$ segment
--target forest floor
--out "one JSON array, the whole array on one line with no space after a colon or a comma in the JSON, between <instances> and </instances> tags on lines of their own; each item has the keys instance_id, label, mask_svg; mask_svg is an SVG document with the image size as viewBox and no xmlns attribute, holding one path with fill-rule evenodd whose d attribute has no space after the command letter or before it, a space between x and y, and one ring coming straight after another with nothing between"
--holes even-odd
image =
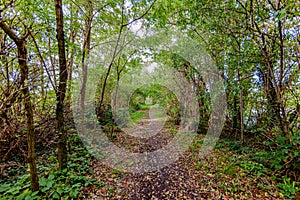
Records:
<instances>
[{"instance_id":1,"label":"forest floor","mask_svg":"<svg viewBox=\"0 0 300 200\"><path fill-rule=\"evenodd\" d=\"M230 151L226 143L219 141L216 147L211 153L203 159L199 159L199 150L204 137L203 135L197 135L195 140L188 150L176 162L157 171L149 172L140 174L126 173L107 167L99 161L93 159L90 168L95 172L92 177L103 183L101 187L92 185L86 187L80 192L84 198L95 199L161 199L246 199L284 199L283 194L275 187L276 183L272 176L272 172L269 172L258 163L250 161L243 154ZM135 152L153 151L160 148L168 143L173 137L176 132L177 127L171 122L166 122L161 131L154 136L147 138L142 138L138 139L128 135L123 132L119 132L115 137L114 143L118 146L128 149ZM137 122L138 125L147 125L149 123L149 110L139 111L144 113L142 119Z\"/></svg>"}]
</instances>

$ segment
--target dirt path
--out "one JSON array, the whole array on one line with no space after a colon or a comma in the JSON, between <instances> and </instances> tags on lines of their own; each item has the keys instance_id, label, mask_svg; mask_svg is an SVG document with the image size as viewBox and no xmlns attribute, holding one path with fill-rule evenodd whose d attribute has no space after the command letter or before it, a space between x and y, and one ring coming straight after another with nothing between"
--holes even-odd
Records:
<instances>
[{"instance_id":1,"label":"dirt path","mask_svg":"<svg viewBox=\"0 0 300 200\"><path fill-rule=\"evenodd\" d=\"M240 169L236 170L236 173L224 173L224 166L230 166L229 159L239 156L218 150L214 150L211 155L202 160L199 159L199 151L203 135L197 135L196 139L188 151L180 158L176 162L157 171L140 174L125 173L109 168L96 160L93 162L91 168L95 171L95 176L102 184L101 188L94 186L85 189L85 198L94 199L131 199L135 200L148 199L168 199L172 200L191 199L278 199L278 195L275 191L266 192L257 186L257 181L261 181L248 176ZM123 132L118 133L115 143L117 146L122 147L134 152L154 151L163 147L171 140L176 133L178 127L174 126L171 122L167 122L158 134L148 138L129 136ZM143 126L147 133L151 123L149 116L149 110L146 110L142 120L138 122L141 134L143 133ZM265 181L271 181L264 177L259 177Z\"/></svg>"}]
</instances>

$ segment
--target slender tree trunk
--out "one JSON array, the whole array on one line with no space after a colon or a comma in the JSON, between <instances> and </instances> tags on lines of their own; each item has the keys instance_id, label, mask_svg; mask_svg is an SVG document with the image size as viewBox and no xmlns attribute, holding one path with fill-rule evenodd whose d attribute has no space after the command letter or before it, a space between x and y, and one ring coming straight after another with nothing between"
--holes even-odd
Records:
<instances>
[{"instance_id":1,"label":"slender tree trunk","mask_svg":"<svg viewBox=\"0 0 300 200\"><path fill-rule=\"evenodd\" d=\"M67 65L68 72L68 76L67 80L68 84L66 94L67 94L66 105L66 112L69 118L72 115L71 110L71 93L72 79L73 65L74 61L75 49L74 47L69 47L70 54L68 56L68 67ZM70 31L69 39L73 45L73 42L74 44L77 34L75 28L74 28ZM70 5L70 11L71 15L70 24L74 23L73 13L73 11L74 13L72 3ZM77 19L78 14L78 10L76 10L75 15Z\"/></svg>"},{"instance_id":2,"label":"slender tree trunk","mask_svg":"<svg viewBox=\"0 0 300 200\"><path fill-rule=\"evenodd\" d=\"M287 119L287 116L285 107L284 103L282 99L283 90L283 86L284 68L284 59L285 61L284 54L284 47L283 30L283 26L280 20L278 22L279 37L280 53L280 66L279 83L278 88L279 92L278 93L280 109L282 116L283 132L286 137L289 133L289 123ZM280 5L280 0L278 2L278 9ZM289 142L287 137L287 143Z\"/></svg>"},{"instance_id":3,"label":"slender tree trunk","mask_svg":"<svg viewBox=\"0 0 300 200\"><path fill-rule=\"evenodd\" d=\"M235 136L235 140L237 140L237 137L239 129L238 125L239 115L239 111L237 106L238 106L237 102L237 98L235 94L234 93L233 102L233 113L232 122L233 120L232 127L233 132L234 130Z\"/></svg>"},{"instance_id":4,"label":"slender tree trunk","mask_svg":"<svg viewBox=\"0 0 300 200\"><path fill-rule=\"evenodd\" d=\"M240 99L239 97L240 103L240 110L239 108L240 116L240 122L241 138L241 142L244 143L244 124L243 109L243 91L241 82L239 69L237 69L237 75L239 83L240 93Z\"/></svg>"},{"instance_id":5,"label":"slender tree trunk","mask_svg":"<svg viewBox=\"0 0 300 200\"><path fill-rule=\"evenodd\" d=\"M85 26L86 30L84 33L85 37L84 38L84 42L82 48L82 57L81 61L82 67L82 84L80 93L81 95L80 99L81 113L81 131L85 134L84 116L85 108L85 98L86 90L87 74L87 70L86 57L87 59L89 58L91 38L92 20L93 14L93 10L92 3L93 2L89 1L87 3L87 8L88 13L86 14L87 18L85 23L86 27Z\"/></svg>"},{"instance_id":6,"label":"slender tree trunk","mask_svg":"<svg viewBox=\"0 0 300 200\"><path fill-rule=\"evenodd\" d=\"M127 25L124 25L124 4L122 7L122 15L121 25L118 36L115 48L113 54L112 59L108 67L107 72L105 76L104 81L102 88L100 103L100 105L98 109L101 113L101 109L104 99L105 91L108 78L110 74L110 72L113 66L114 61L118 53L117 53L123 30L123 28Z\"/></svg>"},{"instance_id":7,"label":"slender tree trunk","mask_svg":"<svg viewBox=\"0 0 300 200\"><path fill-rule=\"evenodd\" d=\"M36 166L35 159L35 152L34 127L33 110L31 101L31 97L27 83L28 79L27 53L26 44L26 38L28 34L20 38L0 19L0 26L9 37L16 43L18 52L18 61L20 68L20 72L21 76L20 85L22 86L21 90L23 94L24 98L24 104L26 113L27 125L27 129L28 151L28 156L27 161L29 165L30 171L30 178L32 190L35 191L39 190L39 183Z\"/></svg>"},{"instance_id":8,"label":"slender tree trunk","mask_svg":"<svg viewBox=\"0 0 300 200\"><path fill-rule=\"evenodd\" d=\"M59 169L65 169L67 166L67 155L66 134L66 130L64 126L64 102L66 91L67 79L68 77L66 61L65 50L64 32L63 21L62 0L55 0L56 20L56 26L58 46L59 62L59 83L57 91L56 120L56 126L58 133L58 155Z\"/></svg>"}]
</instances>

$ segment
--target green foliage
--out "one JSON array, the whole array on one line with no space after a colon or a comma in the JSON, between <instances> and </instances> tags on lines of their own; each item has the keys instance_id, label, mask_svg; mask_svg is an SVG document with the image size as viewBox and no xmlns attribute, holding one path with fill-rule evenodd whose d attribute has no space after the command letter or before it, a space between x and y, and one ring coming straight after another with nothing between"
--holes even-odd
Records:
<instances>
[{"instance_id":1,"label":"green foliage","mask_svg":"<svg viewBox=\"0 0 300 200\"><path fill-rule=\"evenodd\" d=\"M19 179L16 184L2 184L0 187L0 198L3 199L16 199L20 200L24 199L28 200L33 199L37 199L38 197L38 192L36 192L32 193L30 189L31 186L30 185L29 174L26 174L19 178Z\"/></svg>"},{"instance_id":2,"label":"green foliage","mask_svg":"<svg viewBox=\"0 0 300 200\"><path fill-rule=\"evenodd\" d=\"M262 183L258 183L258 186L264 190L268 190L272 188L271 186L267 185L263 185Z\"/></svg>"},{"instance_id":3,"label":"green foliage","mask_svg":"<svg viewBox=\"0 0 300 200\"><path fill-rule=\"evenodd\" d=\"M110 104L105 103L104 102L100 108L100 105L97 109L97 114L98 122L102 125L109 125L113 124L112 114L112 110ZM91 113L93 113L92 111Z\"/></svg>"},{"instance_id":4,"label":"green foliage","mask_svg":"<svg viewBox=\"0 0 300 200\"><path fill-rule=\"evenodd\" d=\"M265 142L264 144L268 146L275 146L275 149L272 151L258 151L256 154L256 158L258 161L270 166L273 169L277 171L278 170L282 170L283 168L300 170L300 159L299 146L300 148L299 141L299 133L297 133L293 136L292 136L288 139L285 137L278 137L272 142ZM286 141L290 141L287 144Z\"/></svg>"},{"instance_id":5,"label":"green foliage","mask_svg":"<svg viewBox=\"0 0 300 200\"><path fill-rule=\"evenodd\" d=\"M132 112L131 111L130 116L133 122L136 122L142 119L143 118L144 112L142 111L135 111L137 112Z\"/></svg>"},{"instance_id":6,"label":"green foliage","mask_svg":"<svg viewBox=\"0 0 300 200\"><path fill-rule=\"evenodd\" d=\"M139 105L144 105L145 103L146 97L146 93L142 90L144 89L140 88L136 90L132 95L130 99L130 101L129 105L132 106L137 107L135 108L139 109Z\"/></svg>"},{"instance_id":7,"label":"green foliage","mask_svg":"<svg viewBox=\"0 0 300 200\"><path fill-rule=\"evenodd\" d=\"M139 105L138 110L148 110L150 107L150 105Z\"/></svg>"},{"instance_id":8,"label":"green foliage","mask_svg":"<svg viewBox=\"0 0 300 200\"><path fill-rule=\"evenodd\" d=\"M290 199L294 199L296 194L300 192L300 188L296 186L296 182L294 181L291 182L290 178L284 177L283 179L283 183L279 183L278 186L279 187L281 192L285 197Z\"/></svg>"},{"instance_id":9,"label":"green foliage","mask_svg":"<svg viewBox=\"0 0 300 200\"><path fill-rule=\"evenodd\" d=\"M300 168L300 146L299 113L296 109L299 105L299 72L298 61L295 55L299 54L298 43L299 39L299 1L279 2L277 6L273 1L258 1L254 5L249 1L218 0L210 1L184 1L180 0L134 1L108 1L104 2L92 1L91 9L84 1L64 1L64 7L68 12L64 13L65 38L68 69L76 74L67 82L70 87L77 82L81 83L82 65L85 58L92 57L87 48L84 55L82 48L87 41L83 39L88 35L86 26L90 9L92 13L91 49L102 45L104 51L100 53L104 60L99 61L101 75L91 82L98 85L95 97L97 104L104 90L103 107L97 110L99 122L108 130L114 130L115 126L110 105L112 92L125 73L133 79L140 79L140 85L149 84L151 79L147 79L142 67L147 61L154 61L182 73L193 86L200 108L200 128L206 131L211 105L210 92L211 86L192 64L178 55L166 50L157 53L143 44L136 49L130 49L132 45L126 36L135 34L129 31L136 24L127 24L133 19L141 19L146 27L171 28L179 30L203 46L204 50L209 53L219 69L226 86L226 95L228 107L227 124L233 130L242 128L240 116L244 116L245 134L254 140L253 146L230 140L218 142L216 150L228 150L241 155L241 160L233 160L229 165L225 158L219 160L223 165L220 169L221 174L232 175L241 168L246 174L260 178L264 175L270 175L279 182L278 187L286 198L294 198L299 189L294 179L298 179ZM30 33L26 41L29 71L28 84L32 97L36 138L37 143L48 137L46 128L55 118L56 88L58 80L57 42L55 30L55 19L54 4L39 0L15 1L3 0L1 7L1 19L18 35L22 35L26 32ZM44 162L37 159L41 190L35 193L30 192L29 175L23 175L26 167L21 168L11 167L7 174L10 178L8 182L1 181L0 192L0 199L42 199L79 198L81 188L88 184L97 184L85 176L89 173L90 154L80 145L75 146L69 160L69 169L64 171L52 170L57 165L56 155L43 152L37 148L37 158L48 159ZM17 60L17 50L5 33L1 30L0 35L2 43L0 61L0 80L1 84L0 101L0 127L1 133L0 146L4 146L3 151L12 150L25 146L22 142L27 130L21 102L23 97L17 92L19 79ZM130 99L130 116L134 122L140 120L149 106L144 104L147 97L153 98L153 104L161 106L176 124L180 122L180 105L176 96L166 87L156 84L137 89ZM114 34L120 34L118 48L114 42L109 42ZM224 186L229 192L238 191L238 186L233 184L229 187ZM190 149L196 151L201 147L200 139ZM9 160L18 160L22 156L16 154L11 156ZM175 125L167 131L175 135L177 130ZM91 67L89 73L98 74L99 72ZM268 189L268 185L260 184L259 188ZM115 50L115 59L108 55ZM74 136L69 143L80 140ZM285 134L282 123L289 132ZM115 188L109 188L111 196ZM145 13L154 1L152 8ZM241 94L243 103L238 100ZM157 112L155 117L163 116ZM2 157L7 152L0 152ZM157 70L155 76L161 74ZM72 96L71 91L66 96ZM129 123L124 120L121 124ZM260 134L265 135L263 140Z\"/></svg>"},{"instance_id":10,"label":"green foliage","mask_svg":"<svg viewBox=\"0 0 300 200\"><path fill-rule=\"evenodd\" d=\"M242 168L243 168L246 173L254 175L258 177L260 177L262 175L267 173L267 168L261 164L256 162L250 161L243 161L239 163Z\"/></svg>"},{"instance_id":11,"label":"green foliage","mask_svg":"<svg viewBox=\"0 0 300 200\"><path fill-rule=\"evenodd\" d=\"M167 115L171 117L176 123L178 123L180 119L180 112L179 103L177 97L167 88L161 85L157 84L153 84L149 86L144 86L135 91L130 100L130 112L133 113L137 110L145 110L150 108L150 105L145 105L145 101L146 97L148 97L152 98L152 101L153 105L157 105L165 109ZM137 114L138 119L141 114ZM134 119L136 117L134 116L130 116Z\"/></svg>"},{"instance_id":12,"label":"green foliage","mask_svg":"<svg viewBox=\"0 0 300 200\"><path fill-rule=\"evenodd\" d=\"M238 167L236 165L232 164L228 164L223 166L222 167L220 171L225 174L229 175L233 175L237 173L238 171Z\"/></svg>"},{"instance_id":13,"label":"green foliage","mask_svg":"<svg viewBox=\"0 0 300 200\"><path fill-rule=\"evenodd\" d=\"M231 160L231 164L223 165L220 169L221 172L227 174L232 175L238 171L237 166L241 167L245 173L257 177L272 176L276 179L277 183L276 187L280 188L280 192L287 198L290 199L294 198L296 193L299 193L299 187L296 182L285 176L282 177L278 176L273 176L280 172L282 173L289 170L296 170L296 171L300 169L299 156L299 151L295 145L296 142L293 140L298 137L293 136L290 143L286 144L286 137L280 137L276 138L273 142L265 142L266 149L262 149L258 150L250 148L246 145L241 143L229 140L222 140L218 142L215 148L225 151L227 149L236 153L243 153L238 159L232 158ZM259 183L258 186L265 190L270 189L270 186ZM272 145L278 148L271 150L269 151L267 147Z\"/></svg>"},{"instance_id":14,"label":"green foliage","mask_svg":"<svg viewBox=\"0 0 300 200\"><path fill-rule=\"evenodd\" d=\"M68 168L62 171L49 168L52 166L56 166L56 157L51 155L48 159L51 163L43 163L38 167L39 171L43 171L43 176L40 175L39 186L40 184L40 191L34 192L30 191L30 186L29 173L22 176L14 183L10 183L4 184L0 186L0 199L16 199L20 200L25 199L25 200L38 199L72 199L80 197L80 190L84 187L91 185L97 185L101 187L102 183L90 178L87 176L92 174L90 167L91 156L87 150L83 147L75 145L73 154L69 155ZM79 139L77 135L72 135L69 142L77 143L78 141Z\"/></svg>"},{"instance_id":15,"label":"green foliage","mask_svg":"<svg viewBox=\"0 0 300 200\"><path fill-rule=\"evenodd\" d=\"M242 143L236 141L228 140L222 140L216 144L215 148L218 149L227 148L231 151L232 151L239 153L243 153L252 151L252 149L244 145L242 145Z\"/></svg>"}]
</instances>

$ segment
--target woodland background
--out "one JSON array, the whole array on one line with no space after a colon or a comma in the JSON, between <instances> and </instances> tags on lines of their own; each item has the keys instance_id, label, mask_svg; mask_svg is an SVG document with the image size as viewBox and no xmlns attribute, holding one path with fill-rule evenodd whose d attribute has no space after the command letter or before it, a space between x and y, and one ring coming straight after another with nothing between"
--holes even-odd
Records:
<instances>
[{"instance_id":1,"label":"woodland background","mask_svg":"<svg viewBox=\"0 0 300 200\"><path fill-rule=\"evenodd\" d=\"M64 0L47 1L33 0L24 1L16 0L2 0L0 7L0 171L0 197L5 199L70 198L83 198L86 193L97 190L108 193L106 198L116 198L116 188L106 186L105 179L109 180L120 172L105 172L105 177L101 180L95 180L93 166L94 158L87 152L80 141L72 121L71 99L75 73L80 73L83 84L86 78L87 64L91 51L113 35L121 36L128 34L135 23L140 23L143 27L165 29L174 28L181 31L194 40L202 44L217 65L226 88L227 107L226 122L215 151L224 150L219 156L218 173L236 177L240 169L249 179L249 185L258 183L256 194L273 194L275 198L299 199L300 155L300 19L300 4L296 1L266 0L216 0L212 1L150 0L133 1L111 0ZM118 53L109 66L103 66L103 72L98 84L99 90L96 95L97 103L97 116L112 141L116 141L120 133L112 117L109 102L110 93L124 73L143 76L143 50L135 51L130 55ZM197 95L200 108L199 141L208 127L210 111L210 95L200 74L185 60L169 52L152 55L155 61L162 62L183 74L192 84ZM165 107L170 118L171 128L175 129L180 120L180 108L178 102L172 93L158 85L153 85L148 88L141 88L135 92L130 101L132 118L138 122L147 108L145 98L151 96L155 102ZM225 195L233 196L247 192L233 183L229 186L216 186L215 189ZM198 159L193 166L200 171L206 171ZM228 162L233 153L237 158ZM263 177L271 177L266 182Z\"/></svg>"}]
</instances>

